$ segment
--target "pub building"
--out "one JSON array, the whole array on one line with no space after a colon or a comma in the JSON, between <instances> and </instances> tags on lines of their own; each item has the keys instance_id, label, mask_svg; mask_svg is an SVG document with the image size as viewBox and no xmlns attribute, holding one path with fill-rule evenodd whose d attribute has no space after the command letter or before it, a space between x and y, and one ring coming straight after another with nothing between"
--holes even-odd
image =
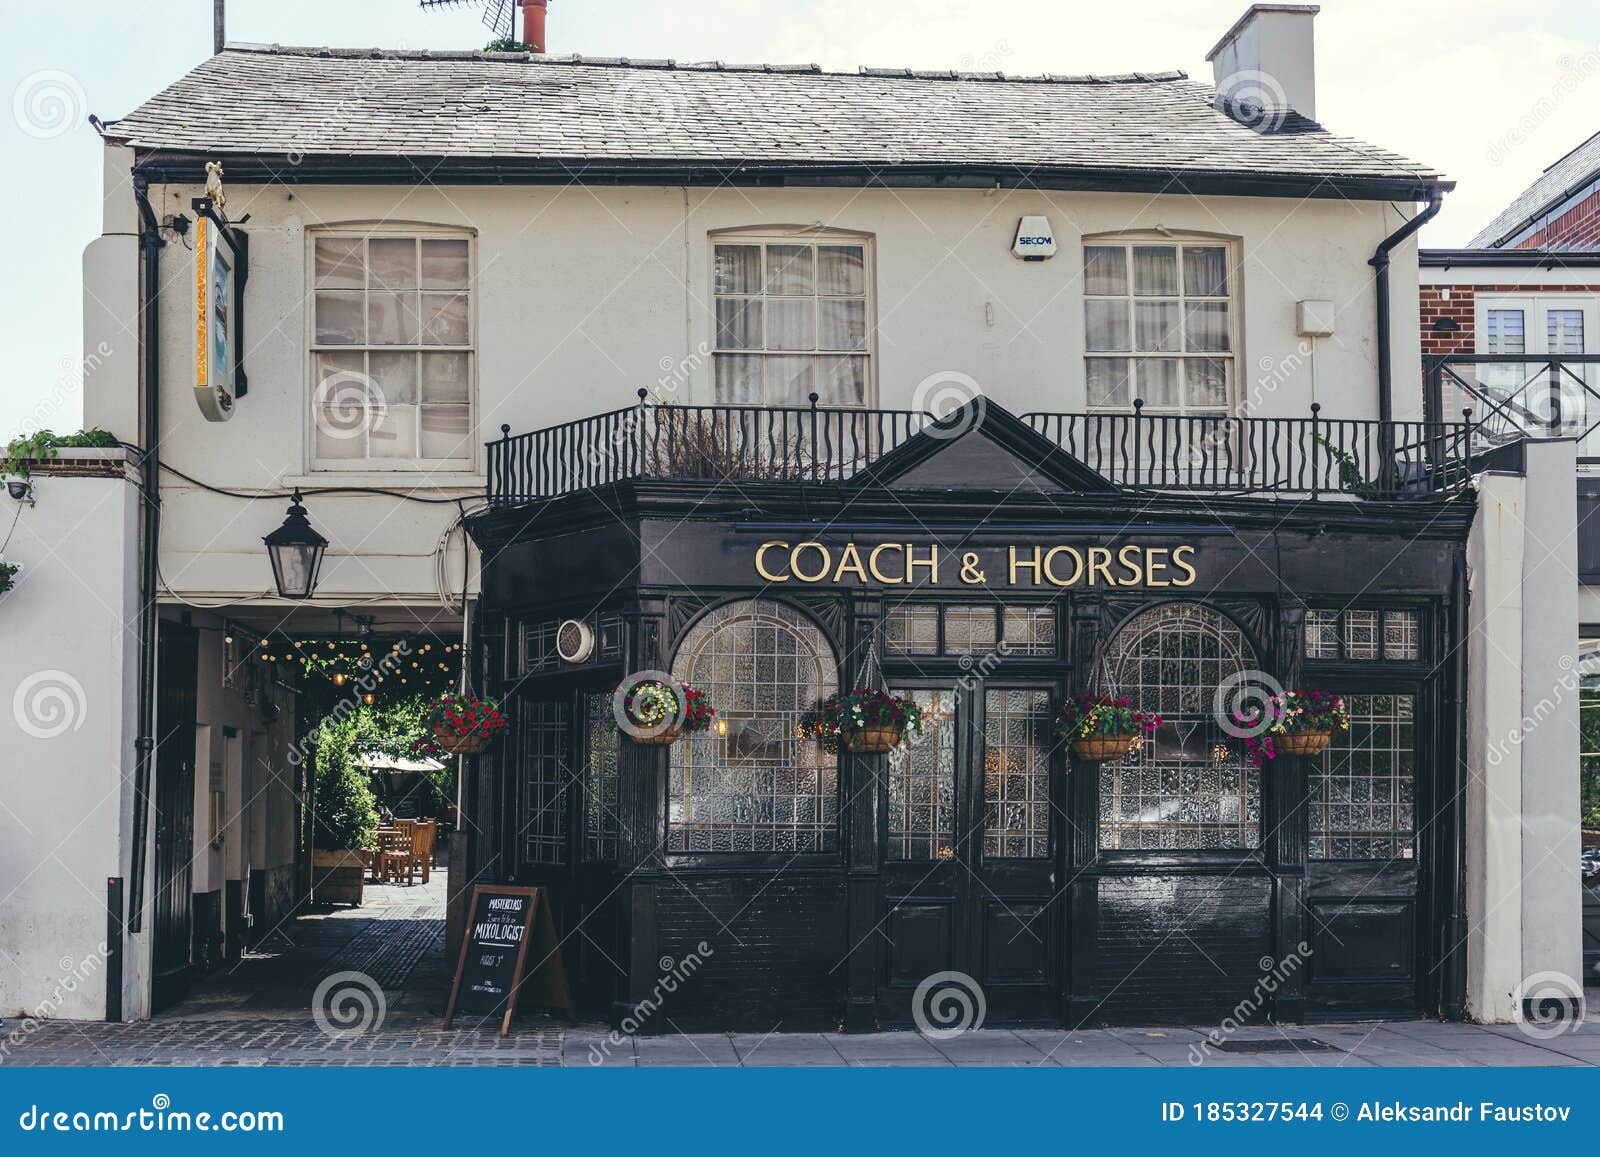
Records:
<instances>
[{"instance_id":1,"label":"pub building","mask_svg":"<svg viewBox=\"0 0 1600 1157\"><path fill-rule=\"evenodd\" d=\"M944 418L833 409L646 406L490 444L491 507L471 524L486 565L476 630L485 684L510 707L514 738L479 760L473 784L501 879L550 889L581 1009L620 1024L650 997L665 961L712 949L664 1010L676 1029L911 1027L918 985L953 970L981 987L989 1024L1215 1023L1257 992L1256 1020L1460 1013L1463 1002L1461 811L1466 550L1476 499L1459 472L1436 462L1355 499L1309 423L1290 423L1277 462L1294 495L1180 489L1168 464L1145 458L1182 423L1139 415L1078 418L1068 432L979 398ZM1280 688L1332 689L1348 699L1353 723L1321 757L1250 761L1226 707ZM915 697L926 731L887 755L832 750L806 724L821 699L864 684ZM643 673L669 676L708 695L718 725L667 745L640 744L613 724L613 689ZM1060 703L1080 691L1122 696L1163 722L1129 757L1100 764L1074 762L1054 729ZM1179 472L1199 484L1208 460L1191 444Z\"/></svg>"}]
</instances>

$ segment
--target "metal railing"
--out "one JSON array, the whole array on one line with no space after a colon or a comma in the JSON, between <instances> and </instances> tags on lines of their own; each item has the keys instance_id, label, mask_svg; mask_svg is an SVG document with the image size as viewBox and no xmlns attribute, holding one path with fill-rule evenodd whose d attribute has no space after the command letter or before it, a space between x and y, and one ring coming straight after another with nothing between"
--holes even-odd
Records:
<instances>
[{"instance_id":1,"label":"metal railing","mask_svg":"<svg viewBox=\"0 0 1600 1157\"><path fill-rule=\"evenodd\" d=\"M1424 359L1426 415L1436 420L1459 415L1473 427L1472 453L1479 453L1522 439L1575 438L1579 443L1579 459L1600 460L1600 394L1595 383L1600 381L1600 354L1549 355L1451 354Z\"/></svg>"},{"instance_id":2,"label":"metal railing","mask_svg":"<svg viewBox=\"0 0 1600 1157\"><path fill-rule=\"evenodd\" d=\"M1420 497L1452 491L1468 479L1476 428L1471 422L1394 422L1324 418L1315 404L1304 418L1253 418L1145 413L1142 401L1129 413L1028 413L1020 419L1044 438L1118 486L1137 489L1290 496ZM495 505L518 505L635 479L818 483L842 483L924 431L937 428L948 434L973 421L971 409L940 419L927 412L825 407L811 406L637 405L514 436L503 426L501 439L488 443L488 498Z\"/></svg>"}]
</instances>

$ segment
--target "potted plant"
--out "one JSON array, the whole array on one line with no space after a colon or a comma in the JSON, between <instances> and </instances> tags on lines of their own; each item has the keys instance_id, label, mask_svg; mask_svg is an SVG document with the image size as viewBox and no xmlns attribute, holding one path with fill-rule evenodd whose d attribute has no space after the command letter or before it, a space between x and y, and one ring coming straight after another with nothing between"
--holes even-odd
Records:
<instances>
[{"instance_id":1,"label":"potted plant","mask_svg":"<svg viewBox=\"0 0 1600 1157\"><path fill-rule=\"evenodd\" d=\"M897 696L880 690L857 689L846 693L835 693L824 700L817 714L816 731L823 739L842 739L846 748L855 753L879 754L887 752L899 745L906 736L921 734L924 725L922 708L909 697Z\"/></svg>"},{"instance_id":2,"label":"potted plant","mask_svg":"<svg viewBox=\"0 0 1600 1157\"><path fill-rule=\"evenodd\" d=\"M367 856L375 846L379 819L374 795L356 757L355 726L350 720L329 720L319 730L313 774L313 799L314 815L312 891L315 902L361 904L367 868Z\"/></svg>"},{"instance_id":3,"label":"potted plant","mask_svg":"<svg viewBox=\"0 0 1600 1157\"><path fill-rule=\"evenodd\" d=\"M1129 699L1102 695L1080 694L1063 704L1057 718L1057 734L1068 742L1072 756L1076 761L1096 763L1112 761L1127 756L1141 736L1155 731L1162 721L1159 715L1134 709Z\"/></svg>"},{"instance_id":4,"label":"potted plant","mask_svg":"<svg viewBox=\"0 0 1600 1157\"><path fill-rule=\"evenodd\" d=\"M1334 732L1348 730L1350 718L1344 698L1338 694L1320 690L1294 690L1271 696L1262 706L1234 711L1234 723L1245 732L1244 741L1249 760L1259 768L1268 760L1283 756L1311 757L1321 754L1328 746Z\"/></svg>"},{"instance_id":5,"label":"potted plant","mask_svg":"<svg viewBox=\"0 0 1600 1157\"><path fill-rule=\"evenodd\" d=\"M427 707L424 722L438 748L446 753L454 755L475 755L506 730L507 724L496 701L466 696L446 695L432 702Z\"/></svg>"},{"instance_id":6,"label":"potted plant","mask_svg":"<svg viewBox=\"0 0 1600 1157\"><path fill-rule=\"evenodd\" d=\"M662 680L645 679L618 686L613 693L614 710L609 723L615 727L620 720L634 742L649 746L667 746L686 735L706 731L713 725L716 713L706 693L685 683L670 683Z\"/></svg>"},{"instance_id":7,"label":"potted plant","mask_svg":"<svg viewBox=\"0 0 1600 1157\"><path fill-rule=\"evenodd\" d=\"M15 576L19 573L21 568L20 564L11 564L6 562L0 557L0 595L10 591L15 586Z\"/></svg>"}]
</instances>

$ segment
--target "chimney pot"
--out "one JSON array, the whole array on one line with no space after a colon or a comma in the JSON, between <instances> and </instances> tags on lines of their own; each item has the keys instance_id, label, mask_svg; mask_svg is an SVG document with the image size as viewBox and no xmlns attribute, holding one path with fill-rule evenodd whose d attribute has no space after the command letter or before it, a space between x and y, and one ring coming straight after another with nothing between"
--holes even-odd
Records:
<instances>
[{"instance_id":1,"label":"chimney pot","mask_svg":"<svg viewBox=\"0 0 1600 1157\"><path fill-rule=\"evenodd\" d=\"M1310 120L1316 120L1313 20L1320 10L1319 5L1258 3L1249 8L1205 58L1213 64L1217 107L1237 120L1262 131L1271 131L1281 126L1285 116L1290 110Z\"/></svg>"},{"instance_id":2,"label":"chimney pot","mask_svg":"<svg viewBox=\"0 0 1600 1157\"><path fill-rule=\"evenodd\" d=\"M523 42L532 46L534 51L541 54L546 52L546 14L549 0L519 0L523 16Z\"/></svg>"}]
</instances>

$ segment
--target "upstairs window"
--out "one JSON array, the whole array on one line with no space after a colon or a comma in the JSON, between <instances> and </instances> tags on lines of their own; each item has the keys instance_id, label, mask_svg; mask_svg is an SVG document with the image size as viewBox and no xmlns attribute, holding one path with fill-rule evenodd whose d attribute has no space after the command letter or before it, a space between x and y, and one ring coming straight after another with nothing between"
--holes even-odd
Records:
<instances>
[{"instance_id":1,"label":"upstairs window","mask_svg":"<svg viewBox=\"0 0 1600 1157\"><path fill-rule=\"evenodd\" d=\"M411 469L470 470L477 458L473 379L474 337L470 238L453 234L328 234L313 238L311 324L311 435L313 464L320 469Z\"/></svg>"},{"instance_id":2,"label":"upstairs window","mask_svg":"<svg viewBox=\"0 0 1600 1157\"><path fill-rule=\"evenodd\" d=\"M1144 400L1146 412L1211 416L1228 414L1234 392L1234 272L1231 248L1226 243L1104 240L1084 245L1085 334L1087 406L1092 410L1127 411L1136 398Z\"/></svg>"},{"instance_id":3,"label":"upstairs window","mask_svg":"<svg viewBox=\"0 0 1600 1157\"><path fill-rule=\"evenodd\" d=\"M760 239L741 236L717 240L713 247L715 401L721 403L764 405L808 405L811 392L826 406L867 406L871 399L871 272L869 247L860 240Z\"/></svg>"}]
</instances>

